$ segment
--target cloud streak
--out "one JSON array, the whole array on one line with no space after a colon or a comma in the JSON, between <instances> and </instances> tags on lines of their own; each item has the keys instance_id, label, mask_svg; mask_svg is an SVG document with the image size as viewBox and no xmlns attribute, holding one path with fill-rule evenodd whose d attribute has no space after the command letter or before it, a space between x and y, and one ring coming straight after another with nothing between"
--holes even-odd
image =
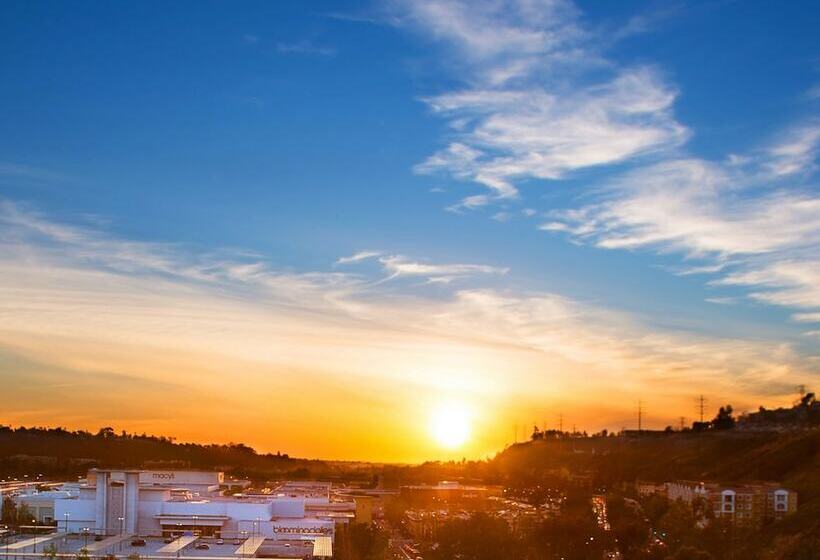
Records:
<instances>
[{"instance_id":1,"label":"cloud streak","mask_svg":"<svg viewBox=\"0 0 820 560\"><path fill-rule=\"evenodd\" d=\"M541 230L566 233L577 240L608 249L646 249L683 254L687 259L700 259L703 264L682 269L679 274L716 274L711 284L717 286L742 286L751 289L750 296L759 301L811 312L820 309L820 202L812 175L820 129L802 127L788 130L782 140L747 157L737 157L727 163L716 163L698 159L675 159L636 169L610 182L595 193L596 201L579 207L551 212L552 219L541 224Z\"/></svg>"},{"instance_id":2,"label":"cloud streak","mask_svg":"<svg viewBox=\"0 0 820 560\"><path fill-rule=\"evenodd\" d=\"M452 132L448 145L414 167L421 174L445 172L459 179L478 183L490 190L488 194L468 196L451 209L473 209L499 199L517 198L517 182L525 179L557 180L578 169L618 163L645 155L663 152L682 144L689 136L688 130L675 120L671 110L677 93L651 66L619 67L600 56L596 38L582 26L578 12L571 3L558 0L531 2L512 0L504 2L412 1L400 3L403 24L445 44L459 56L454 64L466 84L464 88L424 98L432 111L446 119Z\"/></svg>"},{"instance_id":3,"label":"cloud streak","mask_svg":"<svg viewBox=\"0 0 820 560\"><path fill-rule=\"evenodd\" d=\"M182 438L225 437L262 423L276 425L319 400L324 406L288 441L260 434L254 443L268 449L283 445L306 454L352 455L369 458L407 460L436 455L425 435L413 431L425 422L408 421L436 396L453 393L497 411L515 401L515 411L536 411L572 398L581 422L597 428L621 424L620 407L647 390L674 415L685 405L691 379L698 378L703 392L732 396L738 407L770 402L771 394L786 394L792 385L818 372L790 346L777 342L711 338L654 326L633 315L544 292L528 293L484 286L456 287L448 279L467 275L477 281L506 273L506 269L487 265L437 263L367 250L346 259L350 264L372 259L381 267L376 276L332 271L293 272L274 269L258 257L235 250L201 254L183 246L135 242L110 235L101 229L62 224L7 201L0 208L0 349L21 359L3 375L49 384L58 379L115 375L132 378L147 418L157 419L142 429L173 431ZM195 419L200 400L166 409L168 380L196 388L196 394L219 394L231 416L215 410L203 424ZM471 453L483 455L504 443L506 423L501 412L486 424ZM403 436L374 440L365 417L375 408L384 409L385 424ZM442 284L433 296L422 284L377 282L381 273ZM352 435L341 448L328 439L325 422L329 419ZM11 409L8 420L33 418L36 396L28 398L26 410ZM174 421L179 414L192 419L183 430ZM16 394L28 385L10 380ZM29 376L34 371L55 371L41 378ZM602 413L600 398L605 393L610 402ZM226 433L213 434L213 425L224 426ZM284 404L270 408L271 397ZM133 410L122 422L133 422Z\"/></svg>"}]
</instances>

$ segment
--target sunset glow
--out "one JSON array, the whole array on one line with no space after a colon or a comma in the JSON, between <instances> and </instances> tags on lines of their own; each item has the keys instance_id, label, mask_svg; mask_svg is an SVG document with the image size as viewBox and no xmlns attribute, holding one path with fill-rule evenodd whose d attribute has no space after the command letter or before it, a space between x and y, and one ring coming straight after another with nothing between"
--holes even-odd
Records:
<instances>
[{"instance_id":1,"label":"sunset glow","mask_svg":"<svg viewBox=\"0 0 820 560\"><path fill-rule=\"evenodd\" d=\"M642 427L662 430L701 418L730 402L738 413L791 402L820 378L820 226L818 77L809 63L816 29L761 36L779 57L747 54L744 37L711 37L731 73L704 67L699 18L725 34L724 22L752 16L733 3L689 17L643 4L502 1L379 0L349 3L260 2L237 10L230 4L169 3L160 19L148 3L131 2L124 17L110 4L3 2L3 86L0 98L0 393L4 397L0 425L56 425L96 432L101 427L167 436L185 442L243 442L259 451L303 457L398 462L490 457L538 429L617 432L636 428L640 401ZM782 9L777 17L803 21L799 8ZM671 39L654 30L669 23Z\"/></svg>"},{"instance_id":2,"label":"sunset glow","mask_svg":"<svg viewBox=\"0 0 820 560\"><path fill-rule=\"evenodd\" d=\"M461 447L468 441L471 431L471 414L463 404L456 402L449 402L438 405L432 413L430 420L430 430L437 443L446 449L455 449Z\"/></svg>"}]
</instances>

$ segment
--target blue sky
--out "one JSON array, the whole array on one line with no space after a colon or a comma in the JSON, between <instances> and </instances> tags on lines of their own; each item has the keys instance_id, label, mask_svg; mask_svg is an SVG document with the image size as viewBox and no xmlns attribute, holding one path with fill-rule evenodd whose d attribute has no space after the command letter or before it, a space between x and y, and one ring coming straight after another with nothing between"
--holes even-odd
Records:
<instances>
[{"instance_id":1,"label":"blue sky","mask_svg":"<svg viewBox=\"0 0 820 560\"><path fill-rule=\"evenodd\" d=\"M530 298L557 298L578 311L578 328L605 326L609 341L621 324L637 325L627 353L679 354L717 401L736 397L751 407L764 397L789 401L793 385L817 380L820 333L820 204L816 160L820 140L820 10L814 2L793 2L774 8L769 2L425 2L155 2L123 3L5 2L0 10L0 198L7 248L5 284L20 299L3 311L10 323L32 321L1 342L20 377L44 363L80 372L82 359L56 364L52 353L22 339L42 332L43 316L18 310L46 297L23 289L38 267L109 276L105 283L171 281L179 291L206 290L214 302L248 297L262 305L284 306L279 296L262 295L230 266L247 265L255 280L292 276L311 283L311 297L334 302L333 309L311 309L296 297L285 306L313 316L318 326L345 320L359 326L410 301L440 317L473 294L493 294L518 307L512 319L482 312L480 325L512 322L524 331L509 344L541 348L527 337L545 327ZM703 365L698 344L738 344L749 353L732 365ZM635 377L619 411L598 412L590 427L623 422L634 399L652 385ZM64 337L95 300L90 296L61 311L65 329L51 336ZM62 302L74 285L57 281L41 288ZM750 374L757 355L777 356L761 373ZM49 407L42 405L13 418L39 420ZM125 290L104 307L117 317ZM105 343L100 331L87 332L84 341ZM529 409L554 408L549 394ZM281 364L265 362L275 377ZM669 383L669 399L681 389Z\"/></svg>"}]
</instances>

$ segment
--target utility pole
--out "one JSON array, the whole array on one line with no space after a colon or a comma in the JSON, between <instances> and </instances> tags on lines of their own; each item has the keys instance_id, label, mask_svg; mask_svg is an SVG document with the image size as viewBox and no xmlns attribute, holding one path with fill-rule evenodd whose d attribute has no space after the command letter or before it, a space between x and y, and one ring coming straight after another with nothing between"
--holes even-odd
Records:
<instances>
[{"instance_id":1,"label":"utility pole","mask_svg":"<svg viewBox=\"0 0 820 560\"><path fill-rule=\"evenodd\" d=\"M806 386L802 384L801 384L797 386L797 390L799 395L799 400L793 404L796 406L800 404L805 396L806 392Z\"/></svg>"},{"instance_id":2,"label":"utility pole","mask_svg":"<svg viewBox=\"0 0 820 560\"><path fill-rule=\"evenodd\" d=\"M563 414L559 414L559 433L563 434Z\"/></svg>"},{"instance_id":3,"label":"utility pole","mask_svg":"<svg viewBox=\"0 0 820 560\"><path fill-rule=\"evenodd\" d=\"M703 395L701 394L699 398L699 412L700 422L703 424L704 420L705 400Z\"/></svg>"},{"instance_id":4,"label":"utility pole","mask_svg":"<svg viewBox=\"0 0 820 560\"><path fill-rule=\"evenodd\" d=\"M685 425L685 417L681 416L680 419L680 430L681 432L684 431Z\"/></svg>"},{"instance_id":5,"label":"utility pole","mask_svg":"<svg viewBox=\"0 0 820 560\"><path fill-rule=\"evenodd\" d=\"M640 434L642 430L643 410L642 405L642 401L639 400L638 405L638 430L639 434Z\"/></svg>"}]
</instances>

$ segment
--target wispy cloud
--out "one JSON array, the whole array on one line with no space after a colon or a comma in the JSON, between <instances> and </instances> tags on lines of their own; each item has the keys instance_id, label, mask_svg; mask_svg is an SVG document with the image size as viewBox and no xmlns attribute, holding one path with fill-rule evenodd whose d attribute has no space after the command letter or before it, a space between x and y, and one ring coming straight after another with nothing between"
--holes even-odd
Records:
<instances>
[{"instance_id":1,"label":"wispy cloud","mask_svg":"<svg viewBox=\"0 0 820 560\"><path fill-rule=\"evenodd\" d=\"M415 259L403 255L387 254L376 251L362 251L350 256L341 258L336 261L337 265L351 264L375 258L388 276L380 281L403 277L423 277L430 283L449 283L454 280L476 275L503 275L509 272L508 268L474 264L433 263Z\"/></svg>"},{"instance_id":2,"label":"wispy cloud","mask_svg":"<svg viewBox=\"0 0 820 560\"><path fill-rule=\"evenodd\" d=\"M145 414L167 419L169 427L176 414L193 414L189 409L164 410L161 383L172 371L174 379L243 403L241 416L212 412L231 431L264 422L286 421L293 409L263 406L274 393L286 391L294 407L308 406L318 398L330 406L290 444L296 450L308 440L335 450L323 434L325 412L357 438L371 438L352 429L373 406L385 406L385 421L398 431L414 429L408 420L424 398L452 391L484 402L514 400L517 410L535 410L573 394L579 416L595 426L607 422L601 417L600 396L603 390L613 402L627 402L647 390L675 416L686 401L691 378L699 379L699 391L733 395L734 402L756 404L775 387L778 392L815 373L812 365L787 344L711 337L646 324L639 317L546 292L526 293L481 286L457 287L450 279L464 275L478 280L507 273L503 267L460 263L450 264L367 251L346 259L350 264L373 258L382 271L352 274L325 270L297 272L273 268L259 258L237 250L202 254L184 246L130 241L96 228L62 224L7 201L0 208L0 292L0 347L34 363L76 376L113 373L145 380ZM434 297L421 284L379 281L383 274L422 279L439 285ZM387 457L404 458L395 438L377 442ZM363 378L354 391L348 381L353 376ZM226 374L241 382L225 385ZM282 441L263 441L262 445L282 445ZM215 425L210 420L199 437ZM333 453L351 453L348 446Z\"/></svg>"},{"instance_id":3,"label":"wispy cloud","mask_svg":"<svg viewBox=\"0 0 820 560\"><path fill-rule=\"evenodd\" d=\"M374 251L364 250L366 251L361 251L349 256L337 259L336 264L341 265L359 262L361 261L378 257L382 254L380 251Z\"/></svg>"},{"instance_id":4,"label":"wispy cloud","mask_svg":"<svg viewBox=\"0 0 820 560\"><path fill-rule=\"evenodd\" d=\"M671 114L676 93L653 67L619 67L598 53L599 40L583 27L577 8L563 0L487 2L418 1L400 2L400 21L455 50L457 61L452 63L464 80L464 88L423 99L434 112L449 120L453 136L448 145L415 167L422 174L444 171L460 179L483 184L491 193L468 197L452 209L469 209L488 204L495 199L508 199L518 196L517 181L527 179L557 180L576 169L621 162L639 156L674 148L685 141L689 133Z\"/></svg>"},{"instance_id":5,"label":"wispy cloud","mask_svg":"<svg viewBox=\"0 0 820 560\"><path fill-rule=\"evenodd\" d=\"M16 163L0 161L0 182L5 178L13 179L17 181L21 180L30 180L40 182L65 181L65 176L47 169L40 167Z\"/></svg>"},{"instance_id":6,"label":"wispy cloud","mask_svg":"<svg viewBox=\"0 0 820 560\"><path fill-rule=\"evenodd\" d=\"M784 176L799 173L807 173L815 170L815 164L820 146L820 122L812 122L812 123L795 127L787 131L779 142L769 148L768 153L769 157L765 164L776 176Z\"/></svg>"},{"instance_id":7,"label":"wispy cloud","mask_svg":"<svg viewBox=\"0 0 820 560\"><path fill-rule=\"evenodd\" d=\"M820 309L820 273L820 200L812 178L806 185L793 177L811 175L815 165L818 135L812 126L790 129L770 146L756 151L739 166L732 161L722 164L696 159L675 159L636 169L612 181L597 193L595 202L572 209L552 212L552 219L541 225L542 230L567 233L576 239L609 249L629 249L648 248L663 252L679 252L689 259L698 259L706 262L678 270L678 274L718 274L711 284L749 287L753 298L764 302L801 309ZM783 179L790 180L791 187L783 187Z\"/></svg>"},{"instance_id":8,"label":"wispy cloud","mask_svg":"<svg viewBox=\"0 0 820 560\"><path fill-rule=\"evenodd\" d=\"M318 45L308 40L303 40L292 43L280 42L276 45L278 52L285 54L314 55L328 57L336 56L337 50L333 47Z\"/></svg>"}]
</instances>

